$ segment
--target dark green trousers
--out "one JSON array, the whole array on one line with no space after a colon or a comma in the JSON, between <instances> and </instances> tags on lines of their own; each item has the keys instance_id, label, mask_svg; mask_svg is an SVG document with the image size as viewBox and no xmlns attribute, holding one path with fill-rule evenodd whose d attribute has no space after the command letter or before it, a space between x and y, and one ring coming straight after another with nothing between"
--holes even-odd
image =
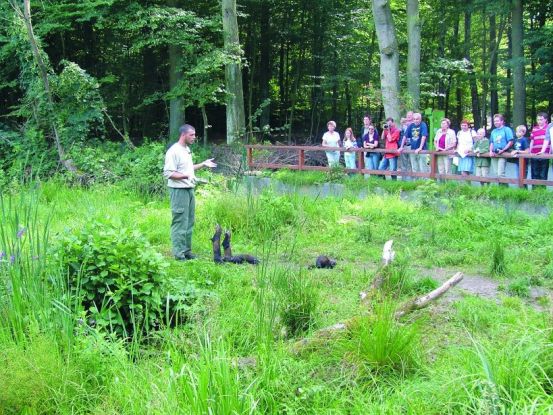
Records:
<instances>
[{"instance_id":1,"label":"dark green trousers","mask_svg":"<svg viewBox=\"0 0 553 415\"><path fill-rule=\"evenodd\" d=\"M171 234L172 250L175 258L184 258L185 254L190 253L192 248L192 235L195 218L195 197L193 188L169 188L170 196L170 204L172 212Z\"/></svg>"}]
</instances>

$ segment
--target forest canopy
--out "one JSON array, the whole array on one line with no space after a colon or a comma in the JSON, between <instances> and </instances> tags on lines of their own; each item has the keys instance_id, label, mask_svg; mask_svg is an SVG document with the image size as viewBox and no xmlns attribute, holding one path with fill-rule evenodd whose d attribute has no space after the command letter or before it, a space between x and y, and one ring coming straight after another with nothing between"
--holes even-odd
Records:
<instances>
[{"instance_id":1,"label":"forest canopy","mask_svg":"<svg viewBox=\"0 0 553 415\"><path fill-rule=\"evenodd\" d=\"M462 2L447 0L398 1L288 0L244 0L237 3L239 50L225 48L221 2L210 0L187 1L181 0L149 1L93 0L82 2L63 0L28 1L10 0L0 5L2 24L0 28L0 151L6 154L6 146L24 136L33 145L51 149L55 140L64 148L92 141L124 141L138 144L148 141L169 141L170 123L191 122L208 142L225 140L225 102L231 90L225 78L225 64L240 64L245 116L244 140L312 142L320 136L328 119L337 120L339 130L360 125L362 115L369 112L377 123L386 117L382 96L379 40L372 11L381 3L390 7L399 58L399 114L411 109L440 109L457 125L465 117L481 126L493 113L504 113L508 121L518 117L530 125L539 111L553 112L553 4L541 1L473 0ZM38 53L34 55L24 11L27 4ZM413 80L412 51L419 47L420 75ZM49 103L41 70L48 76L51 99ZM523 74L522 91L516 92L518 75ZM420 38L411 38L414 28L420 28Z\"/></svg>"}]
</instances>

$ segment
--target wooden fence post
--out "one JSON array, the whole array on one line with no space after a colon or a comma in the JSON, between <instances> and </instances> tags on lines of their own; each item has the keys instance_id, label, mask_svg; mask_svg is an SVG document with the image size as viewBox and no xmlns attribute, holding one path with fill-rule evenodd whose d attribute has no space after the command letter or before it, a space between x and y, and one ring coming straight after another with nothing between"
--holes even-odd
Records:
<instances>
[{"instance_id":1,"label":"wooden fence post","mask_svg":"<svg viewBox=\"0 0 553 415\"><path fill-rule=\"evenodd\" d=\"M300 149L299 152L299 170L303 170L304 169L305 159L305 151L302 149Z\"/></svg>"},{"instance_id":2,"label":"wooden fence post","mask_svg":"<svg viewBox=\"0 0 553 415\"><path fill-rule=\"evenodd\" d=\"M437 155L433 152L431 155L431 159L430 168L431 166L430 176L431 178L436 179L437 163Z\"/></svg>"},{"instance_id":3,"label":"wooden fence post","mask_svg":"<svg viewBox=\"0 0 553 415\"><path fill-rule=\"evenodd\" d=\"M518 187L523 189L524 185L526 165L527 160L523 157L522 156L519 160L518 169L519 167L518 176Z\"/></svg>"},{"instance_id":4,"label":"wooden fence post","mask_svg":"<svg viewBox=\"0 0 553 415\"><path fill-rule=\"evenodd\" d=\"M253 152L251 147L247 147L247 159L248 167L250 170L253 166Z\"/></svg>"}]
</instances>

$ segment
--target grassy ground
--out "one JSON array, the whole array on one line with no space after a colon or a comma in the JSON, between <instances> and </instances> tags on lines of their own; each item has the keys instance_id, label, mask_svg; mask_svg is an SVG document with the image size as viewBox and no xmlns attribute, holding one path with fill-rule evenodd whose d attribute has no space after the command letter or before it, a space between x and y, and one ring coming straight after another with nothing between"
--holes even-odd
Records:
<instances>
[{"instance_id":1,"label":"grassy ground","mask_svg":"<svg viewBox=\"0 0 553 415\"><path fill-rule=\"evenodd\" d=\"M224 181L216 178L215 183L198 189L194 248L200 259L183 263L171 260L169 235L170 213L166 198L146 198L118 187L69 188L53 181L2 199L1 249L7 253L26 252L27 260L10 264L9 255L1 259L0 333L0 413L189 414L279 413L300 414L341 413L364 414L553 413L551 306L545 296L537 308L525 298L531 285L549 288L553 285L553 216L533 216L488 200L519 200L550 205L549 195L540 192L414 183L402 184L372 180L368 183L355 178L341 180L350 191L344 197L314 198L265 192L258 196L228 191ZM192 286L196 298L186 306L184 322L177 327L154 330L135 340L118 339L89 324L64 288L65 272L57 268L54 253L59 240L94 222L110 222L114 227L138 230L167 261L167 279ZM435 267L477 274L500 282L505 293L491 300L457 292L454 300L440 302L397 321L392 315L399 304L438 285L432 278ZM255 254L263 260L260 266L214 265L211 259L211 236L216 222L233 231L233 252ZM360 305L358 294L369 285L378 270L382 244L394 238L397 261L386 274L386 285L370 307ZM314 335L319 329L348 319L347 330L297 349L297 340ZM308 269L320 253L336 258L339 266L332 270ZM399 186L408 186L421 192L416 201L401 200ZM366 199L358 199L353 189L383 187L387 192L370 193ZM310 174L292 179L299 184L318 181ZM292 175L280 172L279 179L290 182ZM28 229L22 238L16 235L21 228ZM33 240L26 249L18 245Z\"/></svg>"}]
</instances>

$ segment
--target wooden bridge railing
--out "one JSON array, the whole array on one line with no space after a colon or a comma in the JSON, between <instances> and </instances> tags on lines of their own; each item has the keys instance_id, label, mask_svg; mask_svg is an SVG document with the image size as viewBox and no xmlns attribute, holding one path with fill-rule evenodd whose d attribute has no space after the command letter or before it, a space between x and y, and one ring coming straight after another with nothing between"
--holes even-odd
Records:
<instances>
[{"instance_id":1,"label":"wooden bridge railing","mask_svg":"<svg viewBox=\"0 0 553 415\"><path fill-rule=\"evenodd\" d=\"M455 155L455 151L435 151L423 150L418 153L430 155L430 167L428 172L397 171L366 169L364 162L364 154L373 152L378 153L386 153L401 154L396 150L374 149L351 149L347 150L341 147L303 146L296 146L286 145L282 146L264 145L246 145L247 153L247 162L250 169L260 168L275 169L308 170L326 171L330 170L328 166L313 166L305 164L305 153L311 151L315 152L338 151L342 153L354 151L357 155L357 169L345 169L346 172L364 174L368 174L384 176L395 176L453 180L464 181L473 181L487 183L500 183L513 184L523 187L527 185L538 185L553 186L553 180L538 180L525 178L525 171L529 159L553 159L553 155L535 155L522 153L516 157L519 161L518 167L519 171L518 178L485 177L470 175L438 174L437 161L438 156ZM284 164L255 162L254 157L255 150L276 151L296 151L298 155L298 164ZM494 155L494 158L516 158L508 154ZM415 150L404 150L400 153L409 154L416 154ZM490 153L481 153L480 157L490 157ZM473 152L468 156L476 156Z\"/></svg>"}]
</instances>

